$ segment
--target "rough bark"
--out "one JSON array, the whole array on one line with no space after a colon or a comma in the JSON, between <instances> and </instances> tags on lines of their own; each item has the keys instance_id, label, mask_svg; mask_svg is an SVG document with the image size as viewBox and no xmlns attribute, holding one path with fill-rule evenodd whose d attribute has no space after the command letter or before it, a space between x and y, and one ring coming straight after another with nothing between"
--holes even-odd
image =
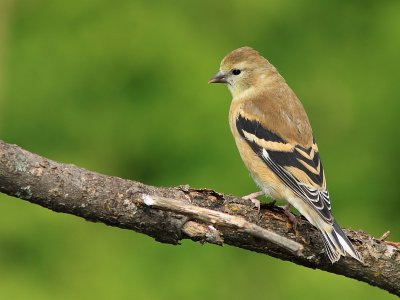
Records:
<instances>
[{"instance_id":1,"label":"rough bark","mask_svg":"<svg viewBox=\"0 0 400 300\"><path fill-rule=\"evenodd\" d=\"M349 257L341 258L339 262L331 264L323 250L322 240L317 230L304 219L298 216L296 233L281 209L271 204L263 205L259 212L250 201L206 189L197 189L186 186L167 188L150 186L137 182L95 173L72 165L59 163L29 152L17 146L0 141L0 191L9 195L35 203L57 212L72 214L94 222L100 222L117 227L129 229L154 237L157 241L176 245L183 239L212 243L219 245L228 244L296 263L311 268L316 268L360 280L400 296L400 244L377 239L362 231L346 229L346 233L364 258L365 265Z\"/></svg>"}]
</instances>

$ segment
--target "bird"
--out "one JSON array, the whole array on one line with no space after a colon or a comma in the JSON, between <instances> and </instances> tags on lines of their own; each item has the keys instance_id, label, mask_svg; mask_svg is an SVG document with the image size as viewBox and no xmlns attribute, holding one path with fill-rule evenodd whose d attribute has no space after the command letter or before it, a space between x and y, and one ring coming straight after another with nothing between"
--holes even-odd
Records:
<instances>
[{"instance_id":1,"label":"bird","mask_svg":"<svg viewBox=\"0 0 400 300\"><path fill-rule=\"evenodd\" d=\"M275 200L283 200L288 203L284 208L285 214L292 215L288 209L292 206L321 232L328 259L333 263L337 262L342 256L350 256L363 263L363 259L333 217L329 193L327 189L325 175L319 152L308 117L302 104L296 95L273 65L257 51L250 47L245 46L234 50L225 56L221 62L219 69L208 83L222 83L227 84L232 96L229 113L229 125L241 157L251 176L261 191L250 195L246 198L253 198L262 194Z\"/></svg>"}]
</instances>

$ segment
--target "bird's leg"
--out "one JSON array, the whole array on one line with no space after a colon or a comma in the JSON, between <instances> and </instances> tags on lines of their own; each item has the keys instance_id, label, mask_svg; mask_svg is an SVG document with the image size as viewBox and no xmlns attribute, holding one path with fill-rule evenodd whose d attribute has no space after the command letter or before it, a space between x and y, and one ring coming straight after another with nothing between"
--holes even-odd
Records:
<instances>
[{"instance_id":1,"label":"bird's leg","mask_svg":"<svg viewBox=\"0 0 400 300\"><path fill-rule=\"evenodd\" d=\"M289 203L283 206L279 206L284 210L284 213L288 218L291 223L292 223L294 231L296 231L297 224L297 220L295 215L290 212L290 209L292 205Z\"/></svg>"},{"instance_id":2,"label":"bird's leg","mask_svg":"<svg viewBox=\"0 0 400 300\"><path fill-rule=\"evenodd\" d=\"M260 191L258 191L242 197L242 199L246 200L250 200L255 206L258 210L259 212L261 204L259 200L255 198L264 194L264 192Z\"/></svg>"}]
</instances>

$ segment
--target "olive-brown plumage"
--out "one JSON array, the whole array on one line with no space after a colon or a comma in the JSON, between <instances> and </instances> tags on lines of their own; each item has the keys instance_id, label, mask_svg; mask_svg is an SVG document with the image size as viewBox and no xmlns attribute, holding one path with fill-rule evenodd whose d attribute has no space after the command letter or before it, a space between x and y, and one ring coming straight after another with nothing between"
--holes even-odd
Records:
<instances>
[{"instance_id":1,"label":"olive-brown plumage","mask_svg":"<svg viewBox=\"0 0 400 300\"><path fill-rule=\"evenodd\" d=\"M233 96L229 114L229 124L241 157L256 183L266 195L279 200L286 200L292 205L316 227L321 231L329 259L333 262L339 260L340 256L349 255L362 262L362 258L335 221L331 212L331 206L323 168L307 115L300 101L273 65L252 48L248 47L242 47L231 52L222 61L219 70L209 82L214 83L226 83Z\"/></svg>"}]
</instances>

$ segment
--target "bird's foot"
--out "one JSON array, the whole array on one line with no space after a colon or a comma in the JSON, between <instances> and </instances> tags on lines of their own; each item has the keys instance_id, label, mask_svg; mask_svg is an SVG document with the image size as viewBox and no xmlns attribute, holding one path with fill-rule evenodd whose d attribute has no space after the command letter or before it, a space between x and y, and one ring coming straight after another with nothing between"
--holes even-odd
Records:
<instances>
[{"instance_id":1,"label":"bird's foot","mask_svg":"<svg viewBox=\"0 0 400 300\"><path fill-rule=\"evenodd\" d=\"M242 197L242 199L246 200L250 200L254 205L257 208L258 212L260 211L261 203L257 198L257 197L262 195L265 194L261 191L258 191Z\"/></svg>"},{"instance_id":2,"label":"bird's foot","mask_svg":"<svg viewBox=\"0 0 400 300\"><path fill-rule=\"evenodd\" d=\"M289 203L283 206L278 206L283 209L284 213L288 218L292 225L295 232L297 233L297 220L296 216L292 213L290 212L291 204Z\"/></svg>"},{"instance_id":3,"label":"bird's foot","mask_svg":"<svg viewBox=\"0 0 400 300\"><path fill-rule=\"evenodd\" d=\"M258 191L242 197L243 199L248 200L255 199L259 196L263 195L264 193L262 191Z\"/></svg>"}]
</instances>

